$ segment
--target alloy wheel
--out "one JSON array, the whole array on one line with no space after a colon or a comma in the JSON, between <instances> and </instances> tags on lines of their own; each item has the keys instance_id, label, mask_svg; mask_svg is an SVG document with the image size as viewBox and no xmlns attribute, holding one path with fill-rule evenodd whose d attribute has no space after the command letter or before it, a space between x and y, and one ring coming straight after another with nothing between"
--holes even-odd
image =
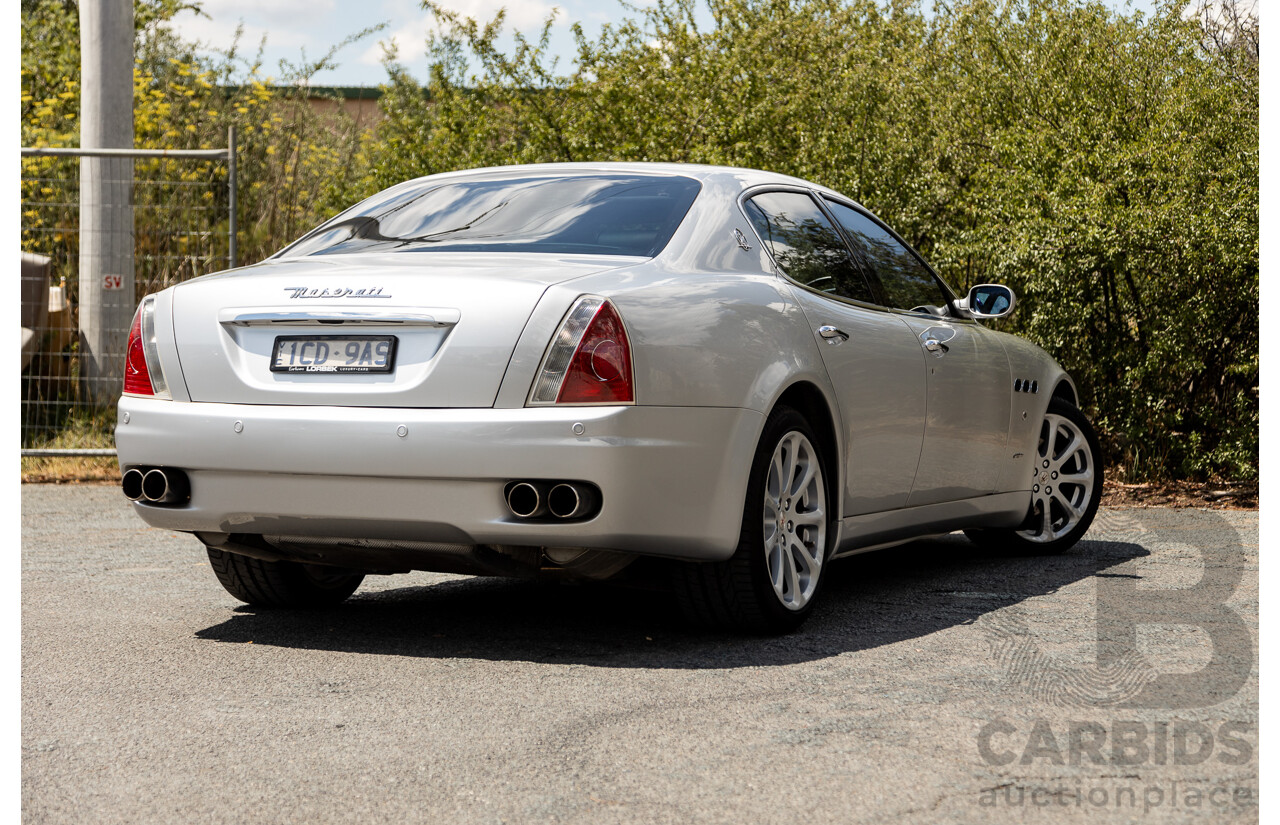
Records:
<instances>
[{"instance_id":1,"label":"alloy wheel","mask_svg":"<svg viewBox=\"0 0 1280 825\"><path fill-rule=\"evenodd\" d=\"M791 610L803 609L815 593L820 577L826 544L827 528L825 489L821 465L815 448L804 434L793 430L785 434L777 445L768 466L764 495L763 534L768 573L774 592L782 605Z\"/></svg>"},{"instance_id":2,"label":"alloy wheel","mask_svg":"<svg viewBox=\"0 0 1280 825\"><path fill-rule=\"evenodd\" d=\"M1088 511L1094 489L1096 462L1088 440L1079 427L1063 415L1048 413L1043 421L1036 460L1033 468L1032 503L1025 529L1019 530L1019 535L1033 542L1046 543L1059 539L1077 526Z\"/></svg>"}]
</instances>

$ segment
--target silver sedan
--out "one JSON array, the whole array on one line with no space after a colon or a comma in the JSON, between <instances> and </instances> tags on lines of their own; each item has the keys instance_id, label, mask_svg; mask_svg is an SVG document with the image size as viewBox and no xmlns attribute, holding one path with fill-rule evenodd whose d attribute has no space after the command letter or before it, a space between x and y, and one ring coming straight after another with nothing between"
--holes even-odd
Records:
<instances>
[{"instance_id":1,"label":"silver sedan","mask_svg":"<svg viewBox=\"0 0 1280 825\"><path fill-rule=\"evenodd\" d=\"M793 629L810 613L832 559L963 528L977 542L1029 552L1061 552L1083 536L1097 508L1103 480L1099 446L1069 375L1036 345L983 325L1014 310L1015 295L1004 285L982 284L959 297L909 245L870 212L836 192L796 178L745 169L665 164L560 164L486 169L425 177L392 187L354 206L261 263L196 279L144 298L133 325L116 433L124 493L147 524L196 535L226 590L251 605L294 607L329 605L349 597L365 575L427 570L489 575L612 578L643 556L670 558L674 585L690 615L707 623L766 633Z\"/></svg>"}]
</instances>

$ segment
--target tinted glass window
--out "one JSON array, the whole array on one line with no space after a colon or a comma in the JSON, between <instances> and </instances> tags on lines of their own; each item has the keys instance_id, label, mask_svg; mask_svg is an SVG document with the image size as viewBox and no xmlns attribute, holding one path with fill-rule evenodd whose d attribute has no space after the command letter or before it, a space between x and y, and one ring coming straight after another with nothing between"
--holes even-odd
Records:
<instances>
[{"instance_id":1,"label":"tinted glass window","mask_svg":"<svg viewBox=\"0 0 1280 825\"><path fill-rule=\"evenodd\" d=\"M946 307L947 299L936 279L915 256L885 229L865 215L845 205L827 201L835 218L850 235L857 250L863 255L868 267L880 281L889 307L908 310L923 306Z\"/></svg>"},{"instance_id":2,"label":"tinted glass window","mask_svg":"<svg viewBox=\"0 0 1280 825\"><path fill-rule=\"evenodd\" d=\"M653 257L665 247L699 192L702 184L689 178L627 175L588 175L569 177L535 177L495 180L470 180L396 187L364 202L313 231L281 253L281 257L382 251L475 251L603 254Z\"/></svg>"},{"instance_id":3,"label":"tinted glass window","mask_svg":"<svg viewBox=\"0 0 1280 825\"><path fill-rule=\"evenodd\" d=\"M794 192L769 192L752 197L746 204L746 211L757 232L769 248L778 265L789 278L818 291L867 302L874 302L869 286L849 254L847 246L836 228L808 195Z\"/></svg>"}]
</instances>

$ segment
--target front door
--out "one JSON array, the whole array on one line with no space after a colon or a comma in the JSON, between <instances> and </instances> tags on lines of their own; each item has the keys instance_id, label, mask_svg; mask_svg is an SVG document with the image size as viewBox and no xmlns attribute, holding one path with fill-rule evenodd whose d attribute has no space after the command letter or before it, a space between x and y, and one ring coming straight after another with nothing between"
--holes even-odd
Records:
<instances>
[{"instance_id":1,"label":"front door","mask_svg":"<svg viewBox=\"0 0 1280 825\"><path fill-rule=\"evenodd\" d=\"M919 506L995 493L1008 439L1011 381L1009 364L1002 346L989 331L970 320L956 317L948 291L917 254L874 218L850 205L829 199L826 204L839 225L844 229L865 269L872 274L879 301L911 330L916 347L925 358L927 389L925 431L922 452L907 506Z\"/></svg>"},{"instance_id":2,"label":"front door","mask_svg":"<svg viewBox=\"0 0 1280 825\"><path fill-rule=\"evenodd\" d=\"M998 341L976 322L951 319L900 316L913 331L926 358L928 387L925 438L919 467L908 504L914 506L995 493L1005 457L1010 409L1010 373L1007 358Z\"/></svg>"}]
</instances>

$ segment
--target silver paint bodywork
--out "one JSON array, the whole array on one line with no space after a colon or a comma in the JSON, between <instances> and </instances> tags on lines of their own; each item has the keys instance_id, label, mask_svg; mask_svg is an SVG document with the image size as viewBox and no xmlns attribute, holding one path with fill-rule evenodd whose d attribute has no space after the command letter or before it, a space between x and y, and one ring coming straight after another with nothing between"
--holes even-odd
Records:
<instances>
[{"instance_id":1,"label":"silver paint bodywork","mask_svg":"<svg viewBox=\"0 0 1280 825\"><path fill-rule=\"evenodd\" d=\"M737 545L748 473L766 416L784 394L801 386L822 402L835 430L838 552L842 554L968 526L1016 526L1027 511L1038 426L1055 391L1075 400L1075 388L1056 362L1033 344L960 317L945 318L858 305L808 290L780 275L742 211L739 198L753 187L780 185L836 194L793 178L748 170L661 164L559 164L446 174L435 178L613 171L681 175L701 181L703 189L665 249L654 258L538 254L388 253L280 258L173 286L155 296L159 354L173 401L123 396L116 435L121 465L183 468L190 476L191 502L184 507L133 506L147 524L178 531L477 545L595 548L697 560L724 560ZM612 300L630 335L635 379L635 405L527 407L526 401L551 338L573 301L586 293ZM394 374L299 376L268 371L271 342L278 333L337 331L396 335L402 340ZM604 497L600 514L584 523L529 523L506 512L502 490L511 479L565 479L595 483ZM299 289L379 289L386 299L294 299ZM832 324L849 337L833 345L817 331ZM1039 392L1014 392L1017 378L1035 381ZM925 348L929 337L946 339L944 355ZM440 567L428 553L417 567Z\"/></svg>"}]
</instances>

